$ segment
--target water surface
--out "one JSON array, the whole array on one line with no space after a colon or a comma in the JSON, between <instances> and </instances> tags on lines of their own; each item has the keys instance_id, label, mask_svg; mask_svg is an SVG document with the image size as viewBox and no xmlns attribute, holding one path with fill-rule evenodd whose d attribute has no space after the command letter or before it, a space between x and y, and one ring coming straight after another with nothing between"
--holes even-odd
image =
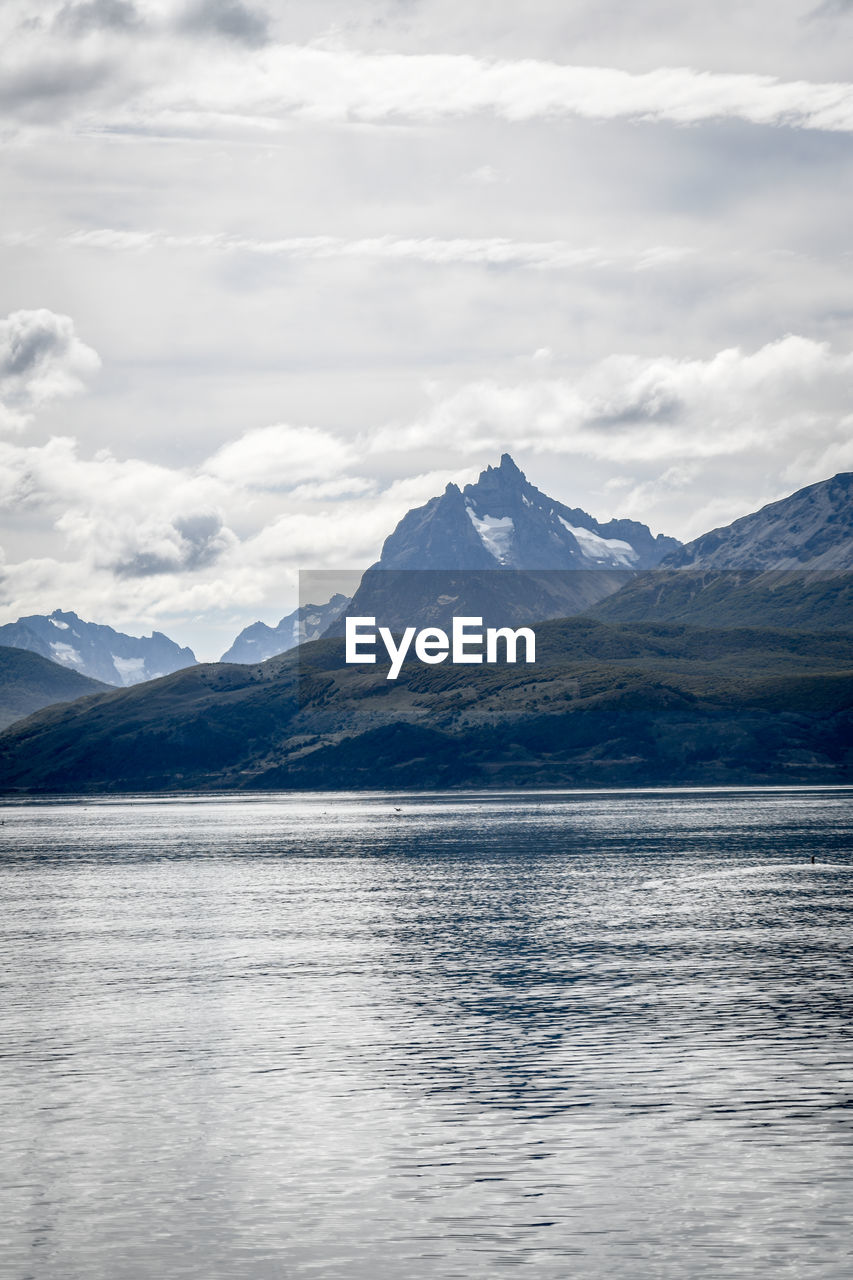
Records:
<instances>
[{"instance_id":1,"label":"water surface","mask_svg":"<svg viewBox=\"0 0 853 1280\"><path fill-rule=\"evenodd\" d=\"M78 1280L459 1277L491 1277L509 1267L533 1277L844 1277L853 1274L849 1206L853 1201L853 1054L851 1050L853 815L850 791L769 791L437 796L325 795L10 803L0 808L2 1104L0 1275L18 1280Z\"/></svg>"}]
</instances>

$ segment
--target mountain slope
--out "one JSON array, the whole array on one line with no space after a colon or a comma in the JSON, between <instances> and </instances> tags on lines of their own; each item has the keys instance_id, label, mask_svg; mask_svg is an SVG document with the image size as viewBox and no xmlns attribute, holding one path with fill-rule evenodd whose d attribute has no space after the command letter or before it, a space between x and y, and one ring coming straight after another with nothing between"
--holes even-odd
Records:
<instances>
[{"instance_id":1,"label":"mountain slope","mask_svg":"<svg viewBox=\"0 0 853 1280\"><path fill-rule=\"evenodd\" d=\"M613 626L577 617L537 626L537 664L470 668L406 663L397 681L386 680L386 667L345 666L340 641L321 640L257 666L206 665L189 668L143 687L120 690L38 713L0 735L0 787L6 790L76 791L310 787L459 786L583 786L853 781L853 637L750 630L726 631L658 625Z\"/></svg>"},{"instance_id":2,"label":"mountain slope","mask_svg":"<svg viewBox=\"0 0 853 1280\"><path fill-rule=\"evenodd\" d=\"M83 621L74 613L56 610L49 615L30 615L0 627L0 644L29 650L81 674L110 685L127 686L159 677L195 663L195 656L189 648L181 648L160 632L153 632L150 637L132 637L107 626Z\"/></svg>"},{"instance_id":3,"label":"mountain slope","mask_svg":"<svg viewBox=\"0 0 853 1280\"><path fill-rule=\"evenodd\" d=\"M726 526L714 530L668 553L661 567L702 569L791 570L853 570L853 472L846 472L806 487Z\"/></svg>"},{"instance_id":4,"label":"mountain slope","mask_svg":"<svg viewBox=\"0 0 853 1280\"><path fill-rule=\"evenodd\" d=\"M710 626L760 625L815 630L853 629L853 473L842 473L702 536L669 554L655 571L637 575L614 594L590 607L591 615L614 621L671 620Z\"/></svg>"},{"instance_id":5,"label":"mountain slope","mask_svg":"<svg viewBox=\"0 0 853 1280\"><path fill-rule=\"evenodd\" d=\"M107 689L106 685L61 666L34 652L14 647L0 646L0 729L45 707L74 700Z\"/></svg>"},{"instance_id":6,"label":"mountain slope","mask_svg":"<svg viewBox=\"0 0 853 1280\"><path fill-rule=\"evenodd\" d=\"M853 572L810 571L658 570L637 576L611 596L592 605L589 615L613 622L667 621L714 627L762 626L813 631L853 631Z\"/></svg>"}]
</instances>

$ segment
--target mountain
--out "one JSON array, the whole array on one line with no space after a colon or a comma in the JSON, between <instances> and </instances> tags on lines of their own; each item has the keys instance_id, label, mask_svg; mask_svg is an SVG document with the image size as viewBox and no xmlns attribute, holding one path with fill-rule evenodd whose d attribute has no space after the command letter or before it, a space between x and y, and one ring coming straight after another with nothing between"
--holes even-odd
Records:
<instances>
[{"instance_id":1,"label":"mountain","mask_svg":"<svg viewBox=\"0 0 853 1280\"><path fill-rule=\"evenodd\" d=\"M843 473L809 486L719 529L715 529L667 555L656 571L636 576L616 593L590 608L593 616L614 621L671 620L711 626L759 625L824 631L853 628L853 473Z\"/></svg>"},{"instance_id":2,"label":"mountain","mask_svg":"<svg viewBox=\"0 0 853 1280\"><path fill-rule=\"evenodd\" d=\"M655 560L662 543L634 522L599 522L544 498L506 457L464 490L453 488L405 517L386 542L380 563L367 572L346 612L371 614L377 602L412 624L434 621L436 609L517 624L527 610L536 623L536 663L458 665L407 660L393 681L383 656L373 665L347 665L341 640L328 635L261 663L192 665L135 688L116 689L41 710L0 732L0 789L11 791L147 791L305 788L702 786L853 783L853 568L850 561L850 476L835 476L680 549L669 543L665 559ZM41 619L53 644L80 644L86 628L72 613ZM540 621L548 609L574 613L583 594L599 595L587 614ZM518 567L523 554L539 561L527 570ZM319 627L320 609L300 622ZM552 527L552 514L573 542Z\"/></svg>"},{"instance_id":3,"label":"mountain","mask_svg":"<svg viewBox=\"0 0 853 1280\"><path fill-rule=\"evenodd\" d=\"M69 702L89 694L106 690L109 686L66 668L32 651L12 647L0 646L0 729L45 707L59 703Z\"/></svg>"},{"instance_id":4,"label":"mountain","mask_svg":"<svg viewBox=\"0 0 853 1280\"><path fill-rule=\"evenodd\" d=\"M653 536L647 526L633 520L598 521L579 508L570 508L533 487L508 454L503 454L499 467L487 467L476 482L461 488L450 483L442 494L406 514L384 543L380 560L366 572L345 614L353 616L374 616L390 627L447 625L451 616L482 616L488 625L508 625L578 614L617 590L639 571L654 566L680 545L673 537ZM343 633L343 616L326 631L327 636Z\"/></svg>"},{"instance_id":5,"label":"mountain","mask_svg":"<svg viewBox=\"0 0 853 1280\"><path fill-rule=\"evenodd\" d=\"M443 494L406 514L385 542L376 569L486 570L495 568L528 570L607 569L650 569L680 546L676 539L652 535L648 527L636 521L612 519L602 524L581 509L569 508L531 485L509 455L503 454L498 468L487 466L477 481L462 488L450 483Z\"/></svg>"},{"instance_id":6,"label":"mountain","mask_svg":"<svg viewBox=\"0 0 853 1280\"><path fill-rule=\"evenodd\" d=\"M662 562L663 567L700 569L791 570L853 570L853 471L808 486L728 525L714 530L670 552Z\"/></svg>"},{"instance_id":7,"label":"mountain","mask_svg":"<svg viewBox=\"0 0 853 1280\"><path fill-rule=\"evenodd\" d=\"M322 639L258 665L197 665L141 687L118 690L39 712L0 734L0 788L7 791L128 791L313 788L701 785L853 782L853 636L749 630L721 630L658 624L610 625L582 617L538 624L536 665L460 667L406 662L397 681L386 680L387 666L346 666L340 641Z\"/></svg>"},{"instance_id":8,"label":"mountain","mask_svg":"<svg viewBox=\"0 0 853 1280\"><path fill-rule=\"evenodd\" d=\"M111 685L126 686L156 678L197 663L190 648L181 648L160 632L153 632L150 637L137 638L115 631L112 627L83 621L75 613L56 610L49 615L30 615L0 627L0 644L28 650L81 674Z\"/></svg>"},{"instance_id":9,"label":"mountain","mask_svg":"<svg viewBox=\"0 0 853 1280\"><path fill-rule=\"evenodd\" d=\"M287 615L273 628L261 622L257 622L244 629L237 637L232 645L222 656L221 662L244 663L260 662L287 651L301 643L319 638L338 617L349 603L349 598L337 592L325 605L306 604Z\"/></svg>"},{"instance_id":10,"label":"mountain","mask_svg":"<svg viewBox=\"0 0 853 1280\"><path fill-rule=\"evenodd\" d=\"M715 627L767 626L817 632L842 630L853 631L853 572L816 570L778 571L663 569L640 575L606 599L596 603L587 611L592 616L613 622L668 621Z\"/></svg>"}]
</instances>

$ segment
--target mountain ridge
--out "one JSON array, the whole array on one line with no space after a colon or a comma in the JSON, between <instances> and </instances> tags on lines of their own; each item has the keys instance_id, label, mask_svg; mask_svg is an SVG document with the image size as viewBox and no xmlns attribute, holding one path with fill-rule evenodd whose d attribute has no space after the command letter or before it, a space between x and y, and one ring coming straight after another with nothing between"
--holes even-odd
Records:
<instances>
[{"instance_id":1,"label":"mountain ridge","mask_svg":"<svg viewBox=\"0 0 853 1280\"><path fill-rule=\"evenodd\" d=\"M743 625L759 619L766 625L817 630L853 629L853 473L838 473L703 535L669 554L656 570L638 575L607 599L595 603L589 611L593 616L612 621L668 620L720 626Z\"/></svg>"},{"instance_id":2,"label":"mountain ridge","mask_svg":"<svg viewBox=\"0 0 853 1280\"><path fill-rule=\"evenodd\" d=\"M133 637L102 624L86 622L73 612L57 609L48 615L29 615L0 627L0 644L26 649L60 665L110 685L126 686L152 679L197 662L191 648L182 648L163 633L153 630L151 637Z\"/></svg>"},{"instance_id":3,"label":"mountain ridge","mask_svg":"<svg viewBox=\"0 0 853 1280\"><path fill-rule=\"evenodd\" d=\"M794 570L803 568L831 570L853 570L853 472L842 472L804 487L724 526L712 530L670 552L661 563L661 568L761 569Z\"/></svg>"}]
</instances>

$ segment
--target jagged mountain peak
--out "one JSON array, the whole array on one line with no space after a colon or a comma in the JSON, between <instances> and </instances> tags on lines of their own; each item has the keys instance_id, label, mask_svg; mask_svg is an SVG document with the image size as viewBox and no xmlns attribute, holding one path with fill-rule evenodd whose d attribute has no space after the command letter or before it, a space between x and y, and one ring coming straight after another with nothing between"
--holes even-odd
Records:
<instances>
[{"instance_id":1,"label":"jagged mountain peak","mask_svg":"<svg viewBox=\"0 0 853 1280\"><path fill-rule=\"evenodd\" d=\"M488 483L490 479L496 478L505 483L528 483L526 476L518 466L508 452L502 453L498 466L488 465L481 471L476 484Z\"/></svg>"},{"instance_id":2,"label":"jagged mountain peak","mask_svg":"<svg viewBox=\"0 0 853 1280\"><path fill-rule=\"evenodd\" d=\"M676 540L652 535L647 527L635 521L612 520L602 524L580 508L570 508L543 493L530 482L508 453L502 455L498 466L486 466L475 482L460 488L451 482L442 494L406 514L384 544L378 569L531 569L647 568L656 565L667 553L679 545Z\"/></svg>"}]
</instances>

